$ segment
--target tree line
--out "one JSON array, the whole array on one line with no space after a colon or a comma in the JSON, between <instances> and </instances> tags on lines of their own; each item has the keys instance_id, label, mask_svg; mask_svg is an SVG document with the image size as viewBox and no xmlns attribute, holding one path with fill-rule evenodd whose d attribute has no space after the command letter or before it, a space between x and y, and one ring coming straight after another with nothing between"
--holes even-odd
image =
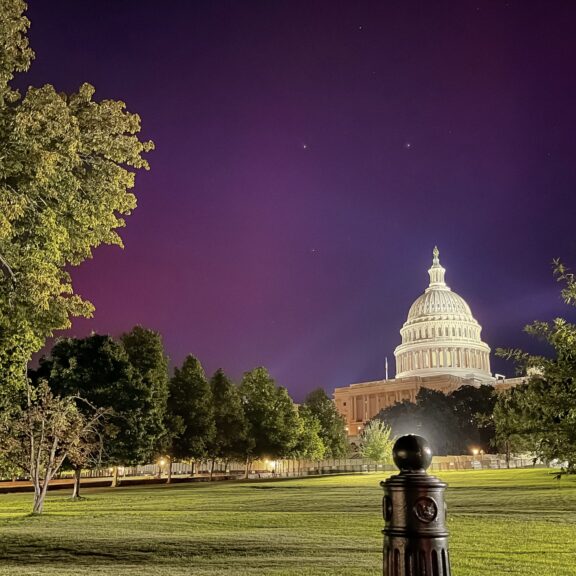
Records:
<instances>
[{"instance_id":1,"label":"tree line","mask_svg":"<svg viewBox=\"0 0 576 576\"><path fill-rule=\"evenodd\" d=\"M208 379L199 360L190 354L170 377L160 333L137 326L116 340L107 335L94 334L86 338L64 338L57 341L48 356L41 358L37 369L29 371L28 393L12 411L12 417L4 417L0 424L0 447L5 466L13 472L20 470L30 477L35 487L34 512L40 513L49 482L63 466L74 470L74 497L79 497L81 470L86 467L105 466L113 468L113 485L118 485L118 467L149 463L161 456L168 459L168 483L171 478L172 461L189 461L194 475L194 464L199 461L210 461L211 473L217 461L241 460L245 462L245 476L255 459L301 458L318 460L328 457L341 457L347 453L345 426L333 403L321 388L311 392L301 406L297 407L284 387L278 386L265 368L259 367L245 373L239 385L232 382L220 368Z\"/></svg>"}]
</instances>

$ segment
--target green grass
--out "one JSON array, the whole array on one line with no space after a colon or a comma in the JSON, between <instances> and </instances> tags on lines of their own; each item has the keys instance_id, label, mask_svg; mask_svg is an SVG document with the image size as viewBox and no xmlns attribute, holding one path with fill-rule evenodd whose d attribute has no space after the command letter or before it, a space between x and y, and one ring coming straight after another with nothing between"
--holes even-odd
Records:
<instances>
[{"instance_id":1,"label":"green grass","mask_svg":"<svg viewBox=\"0 0 576 576\"><path fill-rule=\"evenodd\" d=\"M104 574L127 576L241 575L306 576L361 576L381 574L381 492L378 484L383 474L242 483L223 483L85 490L86 501L71 502L63 492L49 494L43 517L30 517L31 494L0 495L0 575L62 576ZM441 475L449 483L448 510L452 572L457 576L489 574L576 576L576 477L554 481L546 470L529 470L448 472Z\"/></svg>"}]
</instances>

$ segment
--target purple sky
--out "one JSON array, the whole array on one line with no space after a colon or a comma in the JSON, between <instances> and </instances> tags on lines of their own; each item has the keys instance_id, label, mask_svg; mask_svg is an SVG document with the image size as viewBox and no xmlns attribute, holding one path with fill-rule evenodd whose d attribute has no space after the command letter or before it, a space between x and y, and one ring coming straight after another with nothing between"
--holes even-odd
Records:
<instances>
[{"instance_id":1,"label":"purple sky","mask_svg":"<svg viewBox=\"0 0 576 576\"><path fill-rule=\"evenodd\" d=\"M299 402L307 391L383 377L385 355L394 374L393 352L410 304L427 286L432 247L439 246L448 284L468 301L490 347L528 345L520 329L531 320L575 315L562 304L550 270L554 256L576 268L576 63L575 4L569 1L478 1L426 2L307 0L152 1L144 0L29 0L30 39L37 58L20 84L51 84L70 92L86 80L95 85L97 98L121 99L142 116L143 136L154 140L158 149L149 155L152 171L137 176L138 207L122 234L127 248L98 248L93 259L73 272L76 290L97 306L93 320L75 320L71 333L81 337L93 330L117 335L138 323L162 332L172 364L179 364L189 352L199 357L209 374L220 366L236 380L246 370L262 364ZM514 370L493 359L493 370L510 374Z\"/></svg>"}]
</instances>

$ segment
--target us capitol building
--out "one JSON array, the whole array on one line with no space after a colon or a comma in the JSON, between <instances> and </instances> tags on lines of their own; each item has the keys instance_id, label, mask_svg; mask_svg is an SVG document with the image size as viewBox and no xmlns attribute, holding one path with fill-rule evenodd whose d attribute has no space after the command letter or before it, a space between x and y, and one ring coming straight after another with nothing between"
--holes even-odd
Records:
<instances>
[{"instance_id":1,"label":"us capitol building","mask_svg":"<svg viewBox=\"0 0 576 576\"><path fill-rule=\"evenodd\" d=\"M481 340L481 326L473 316L469 306L463 298L451 290L445 282L445 270L440 263L438 248L434 248L432 265L429 270L430 282L424 293L415 300L409 310L407 319L400 331L402 342L395 350L396 378L355 384L335 389L334 400L339 413L345 418L349 436L357 436L365 423L385 408L398 402L407 401L415 402L418 391L423 387L449 393L463 385L491 385L498 389L506 389L521 382L522 378L495 380L490 371L490 347Z\"/></svg>"}]
</instances>

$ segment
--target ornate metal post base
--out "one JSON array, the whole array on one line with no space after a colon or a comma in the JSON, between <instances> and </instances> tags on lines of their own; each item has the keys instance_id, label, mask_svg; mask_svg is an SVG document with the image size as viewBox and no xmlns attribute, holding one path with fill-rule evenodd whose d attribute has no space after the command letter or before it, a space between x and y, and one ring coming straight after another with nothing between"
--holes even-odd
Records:
<instances>
[{"instance_id":1,"label":"ornate metal post base","mask_svg":"<svg viewBox=\"0 0 576 576\"><path fill-rule=\"evenodd\" d=\"M414 435L408 435L398 438L393 449L393 456L396 466L400 469L400 473L380 483L384 489L383 512L385 520L383 558L383 576L451 576L448 552L448 533L446 527L446 510L444 496L446 484L437 478L426 473L432 459L432 452L428 443L424 438Z\"/></svg>"}]
</instances>

